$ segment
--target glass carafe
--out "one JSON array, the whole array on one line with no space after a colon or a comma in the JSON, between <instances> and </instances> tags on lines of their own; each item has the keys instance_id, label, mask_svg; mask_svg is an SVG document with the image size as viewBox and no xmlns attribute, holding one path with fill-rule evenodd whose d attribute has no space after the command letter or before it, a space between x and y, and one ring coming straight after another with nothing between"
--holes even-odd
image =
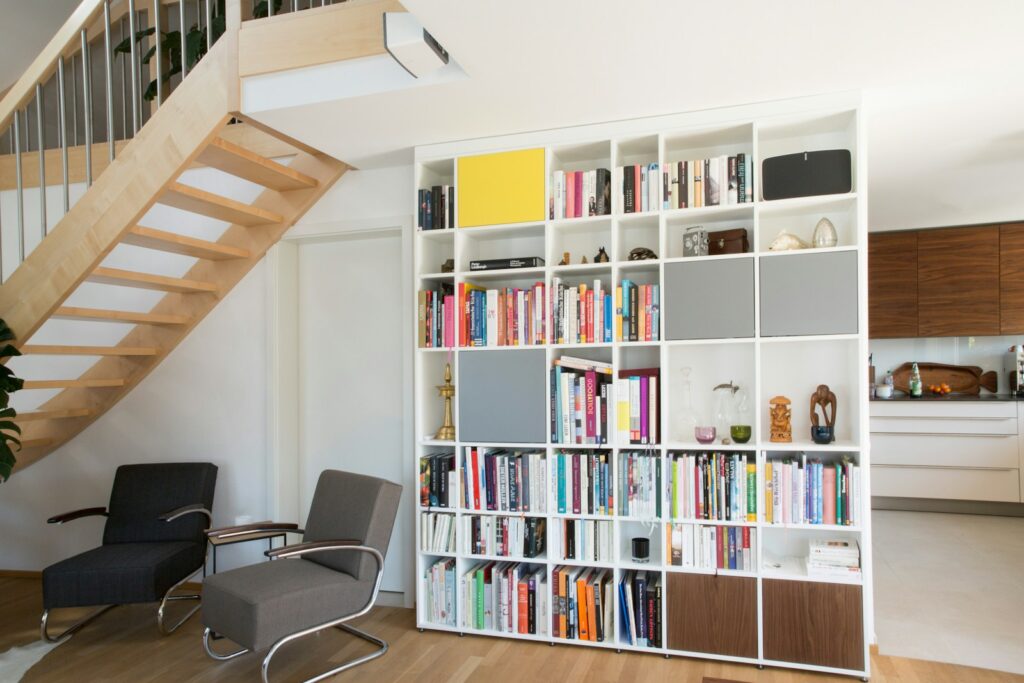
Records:
<instances>
[{"instance_id":1,"label":"glass carafe","mask_svg":"<svg viewBox=\"0 0 1024 683\"><path fill-rule=\"evenodd\" d=\"M730 428L730 436L735 443L744 444L748 442L752 435L752 423L746 393L744 389L739 389L735 392L735 416Z\"/></svg>"},{"instance_id":2,"label":"glass carafe","mask_svg":"<svg viewBox=\"0 0 1024 683\"><path fill-rule=\"evenodd\" d=\"M723 444L731 444L730 432L731 426L736 423L737 407L737 400L736 393L740 388L731 381L730 382L717 385L713 390L713 423Z\"/></svg>"},{"instance_id":3,"label":"glass carafe","mask_svg":"<svg viewBox=\"0 0 1024 683\"><path fill-rule=\"evenodd\" d=\"M678 441L689 441L693 439L694 431L697 426L697 415L693 405L692 384L690 377L693 368L687 366L681 369L682 379L679 385L678 399L680 404L673 410L674 416L674 428Z\"/></svg>"}]
</instances>

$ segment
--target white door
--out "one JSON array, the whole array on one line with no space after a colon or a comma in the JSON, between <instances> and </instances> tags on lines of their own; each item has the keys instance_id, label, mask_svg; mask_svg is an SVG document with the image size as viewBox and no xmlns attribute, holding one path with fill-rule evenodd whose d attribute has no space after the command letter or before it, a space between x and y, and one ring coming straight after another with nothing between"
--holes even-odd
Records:
<instances>
[{"instance_id":1,"label":"white door","mask_svg":"<svg viewBox=\"0 0 1024 683\"><path fill-rule=\"evenodd\" d=\"M405 463L403 373L403 267L401 230L371 231L300 243L298 250L298 373L299 511L307 513L319 473L325 469L338 469L380 477L405 485L410 470ZM407 484L387 557L382 591L414 592L405 584L412 573L414 535L409 501L411 497Z\"/></svg>"}]
</instances>

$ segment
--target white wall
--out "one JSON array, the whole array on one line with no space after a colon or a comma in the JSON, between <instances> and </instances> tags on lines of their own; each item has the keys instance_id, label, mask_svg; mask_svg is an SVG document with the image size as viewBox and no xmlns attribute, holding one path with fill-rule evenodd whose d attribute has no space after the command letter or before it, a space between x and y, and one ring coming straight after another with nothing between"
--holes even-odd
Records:
<instances>
[{"instance_id":1,"label":"white wall","mask_svg":"<svg viewBox=\"0 0 1024 683\"><path fill-rule=\"evenodd\" d=\"M132 393L68 444L0 485L0 538L4 538L0 569L37 570L100 542L102 519L79 520L63 527L45 525L45 518L59 512L107 503L114 470L121 463L207 459L220 467L214 513L216 525L232 524L240 514L264 519L268 513L267 448L267 267L262 261ZM299 234L317 223L383 216L408 217L411 210L411 169L404 167L346 174L292 231ZM45 325L32 341L56 344L72 331L87 343L116 343L129 326L54 321ZM105 263L171 275L184 273L192 260L119 246ZM215 240L224 225L158 206L145 219L147 225ZM72 295L79 306L114 299L128 310L148 310L155 301L152 292L86 284ZM188 182L244 200L256 188L208 169L190 172ZM17 358L20 373L43 377L64 376L79 369L54 358ZM262 547L222 548L218 568L224 569L261 559ZM30 409L46 398L44 392L24 392L16 396L20 410Z\"/></svg>"}]
</instances>

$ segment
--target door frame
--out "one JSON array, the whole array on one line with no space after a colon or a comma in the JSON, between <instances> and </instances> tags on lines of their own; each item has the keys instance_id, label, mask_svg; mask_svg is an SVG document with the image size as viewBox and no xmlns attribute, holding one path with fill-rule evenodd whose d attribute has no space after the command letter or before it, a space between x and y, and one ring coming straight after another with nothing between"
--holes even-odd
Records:
<instances>
[{"instance_id":1,"label":"door frame","mask_svg":"<svg viewBox=\"0 0 1024 683\"><path fill-rule=\"evenodd\" d=\"M402 484L407 492L416 489L413 473L413 328L404 322L413 319L412 303L407 295L412 279L412 223L410 215L352 220L329 221L296 225L267 254L268 275L267 280L267 417L266 424L267 458L266 481L267 515L274 520L303 522L306 513L299 505L302 481L300 457L301 441L298 304L299 247L304 244L341 241L362 236L382 236L392 233L401 236L401 280L402 352L401 365L402 387L401 413L402 419ZM403 593L397 603L412 608L415 598L415 548L409 548L402 563ZM415 525L415 511L410 510L407 522ZM396 604L382 593L382 604Z\"/></svg>"}]
</instances>

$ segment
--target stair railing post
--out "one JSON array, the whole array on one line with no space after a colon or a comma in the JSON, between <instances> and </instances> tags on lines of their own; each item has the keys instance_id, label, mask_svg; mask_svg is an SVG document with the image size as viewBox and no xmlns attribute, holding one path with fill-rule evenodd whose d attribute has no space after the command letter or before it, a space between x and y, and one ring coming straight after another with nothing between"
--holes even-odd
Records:
<instances>
[{"instance_id":1,"label":"stair railing post","mask_svg":"<svg viewBox=\"0 0 1024 683\"><path fill-rule=\"evenodd\" d=\"M21 155L22 141L20 127L21 113L16 108L13 119L13 130L15 162L17 222L18 224L19 264L25 260L24 211L24 203Z\"/></svg>"},{"instance_id":2,"label":"stair railing post","mask_svg":"<svg viewBox=\"0 0 1024 683\"><path fill-rule=\"evenodd\" d=\"M106 131L108 146L109 161L113 163L115 156L115 137L113 111L114 102L113 91L113 79L111 33L110 0L104 0L104 32L105 66L106 124Z\"/></svg>"},{"instance_id":3,"label":"stair railing post","mask_svg":"<svg viewBox=\"0 0 1024 683\"><path fill-rule=\"evenodd\" d=\"M204 14L206 26L206 36L207 52L212 48L213 41L212 20L212 12L210 0L204 0Z\"/></svg>"},{"instance_id":4,"label":"stair railing post","mask_svg":"<svg viewBox=\"0 0 1024 683\"><path fill-rule=\"evenodd\" d=\"M161 0L154 0L153 5L153 20L152 24L154 28L155 44L156 51L154 56L156 76L156 105L158 109L162 105L163 97L163 64L161 24L161 15L163 10Z\"/></svg>"},{"instance_id":5,"label":"stair railing post","mask_svg":"<svg viewBox=\"0 0 1024 683\"><path fill-rule=\"evenodd\" d=\"M132 132L133 137L137 134L140 126L140 68L136 38L137 24L136 4L134 0L128 0L128 23L129 31L131 94L132 100L131 104Z\"/></svg>"},{"instance_id":6,"label":"stair railing post","mask_svg":"<svg viewBox=\"0 0 1024 683\"><path fill-rule=\"evenodd\" d=\"M62 194L64 214L69 211L69 179L68 156L68 140L66 106L66 92L65 61L63 56L59 56L57 64L58 116L58 134L61 152L62 168Z\"/></svg>"},{"instance_id":7,"label":"stair railing post","mask_svg":"<svg viewBox=\"0 0 1024 683\"><path fill-rule=\"evenodd\" d=\"M89 53L88 30L83 28L80 35L82 46L83 97L84 132L85 144L85 171L87 187L92 185L92 155L93 133L92 90L91 58Z\"/></svg>"},{"instance_id":8,"label":"stair railing post","mask_svg":"<svg viewBox=\"0 0 1024 683\"><path fill-rule=\"evenodd\" d=\"M46 204L46 184L45 161L45 139L44 134L45 130L44 107L43 88L41 83L36 83L36 103L37 135L39 159L39 184L41 237L47 236Z\"/></svg>"}]
</instances>

